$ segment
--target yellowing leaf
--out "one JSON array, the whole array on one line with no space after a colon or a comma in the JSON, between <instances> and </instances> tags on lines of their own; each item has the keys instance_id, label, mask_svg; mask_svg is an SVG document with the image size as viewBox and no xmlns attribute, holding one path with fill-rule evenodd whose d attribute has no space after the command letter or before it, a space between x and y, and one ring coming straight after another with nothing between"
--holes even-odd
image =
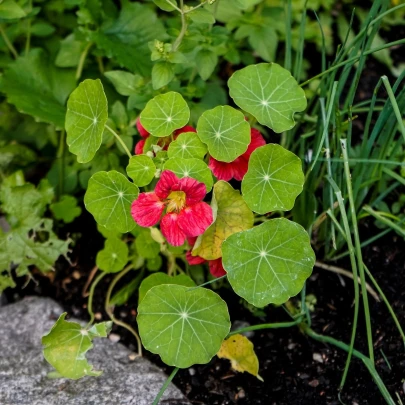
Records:
<instances>
[{"instance_id":1,"label":"yellowing leaf","mask_svg":"<svg viewBox=\"0 0 405 405\"><path fill-rule=\"evenodd\" d=\"M231 366L235 371L242 372L247 372L253 375L263 382L263 380L258 373L259 367L258 359L254 351L253 343L246 337L240 334L236 334L223 341L222 345L217 355L220 358L225 358L231 361Z\"/></svg>"},{"instance_id":2,"label":"yellowing leaf","mask_svg":"<svg viewBox=\"0 0 405 405\"><path fill-rule=\"evenodd\" d=\"M197 255L207 260L214 260L222 257L221 246L226 238L235 233L252 228L254 219L253 214L243 199L238 190L234 190L230 184L224 181L219 181L214 185L212 205L215 220L205 233L198 238L192 253L193 255Z\"/></svg>"}]
</instances>

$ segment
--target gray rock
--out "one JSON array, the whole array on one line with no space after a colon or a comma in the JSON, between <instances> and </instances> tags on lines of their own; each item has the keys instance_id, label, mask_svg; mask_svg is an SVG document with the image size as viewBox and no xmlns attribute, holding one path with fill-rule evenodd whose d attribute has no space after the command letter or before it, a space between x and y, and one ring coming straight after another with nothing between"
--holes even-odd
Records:
<instances>
[{"instance_id":1,"label":"gray rock","mask_svg":"<svg viewBox=\"0 0 405 405\"><path fill-rule=\"evenodd\" d=\"M44 360L42 353L41 336L48 331L63 311L61 307L51 299L31 297L14 304L8 305L0 308L1 349L0 354L0 405L102 405L106 404L121 405L150 405L166 379L165 374L158 368L145 358L138 358L132 362L129 358L130 351L119 343L114 343L107 339L94 339L94 347L86 356L95 369L104 371L101 377L88 377L74 381L66 379L48 379L47 374L54 369ZM171 405L190 404L172 383L166 391L160 403Z\"/></svg>"}]
</instances>

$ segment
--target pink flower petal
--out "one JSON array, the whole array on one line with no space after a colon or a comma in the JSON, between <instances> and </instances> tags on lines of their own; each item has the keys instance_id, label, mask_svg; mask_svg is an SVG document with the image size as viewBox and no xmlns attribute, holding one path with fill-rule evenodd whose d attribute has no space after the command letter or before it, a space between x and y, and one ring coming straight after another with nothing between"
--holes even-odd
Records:
<instances>
[{"instance_id":1,"label":"pink flower petal","mask_svg":"<svg viewBox=\"0 0 405 405\"><path fill-rule=\"evenodd\" d=\"M242 156L238 157L234 162L228 164L232 165L233 171L233 175L234 179L238 181L242 181L243 177L247 173L248 169L248 158L245 158L243 154Z\"/></svg>"},{"instance_id":2,"label":"pink flower petal","mask_svg":"<svg viewBox=\"0 0 405 405\"><path fill-rule=\"evenodd\" d=\"M253 152L255 150L259 147L266 145L266 141L258 130L252 127L251 132L251 141L249 145L247 150L242 156L249 158L250 156Z\"/></svg>"},{"instance_id":3,"label":"pink flower petal","mask_svg":"<svg viewBox=\"0 0 405 405\"><path fill-rule=\"evenodd\" d=\"M178 223L181 230L185 233L187 237L191 237L198 236L204 233L206 229L210 226L213 221L213 215L211 207L206 203L204 202L200 202L196 204L185 208L179 213L178 218Z\"/></svg>"},{"instance_id":4,"label":"pink flower petal","mask_svg":"<svg viewBox=\"0 0 405 405\"><path fill-rule=\"evenodd\" d=\"M190 250L186 252L186 259L189 265L198 265L204 263L206 260L199 256L194 256L191 254L191 250Z\"/></svg>"},{"instance_id":5,"label":"pink flower petal","mask_svg":"<svg viewBox=\"0 0 405 405\"><path fill-rule=\"evenodd\" d=\"M209 165L208 165L215 177L219 180L221 180L228 181L232 179L234 175L233 165L231 163L221 162L211 157L210 157L209 161Z\"/></svg>"},{"instance_id":6,"label":"pink flower petal","mask_svg":"<svg viewBox=\"0 0 405 405\"><path fill-rule=\"evenodd\" d=\"M222 258L217 258L219 259L209 261L209 265L210 273L215 277L221 277L227 274L223 267L222 262Z\"/></svg>"},{"instance_id":7,"label":"pink flower petal","mask_svg":"<svg viewBox=\"0 0 405 405\"><path fill-rule=\"evenodd\" d=\"M142 125L140 121L140 117L138 117L136 121L136 126L139 133L143 138L147 138L150 134Z\"/></svg>"},{"instance_id":8,"label":"pink flower petal","mask_svg":"<svg viewBox=\"0 0 405 405\"><path fill-rule=\"evenodd\" d=\"M149 192L147 193L141 193L136 200L132 203L131 210L131 214L133 218L137 224L143 227L149 227L154 225L158 222L165 207L165 205L154 192Z\"/></svg>"},{"instance_id":9,"label":"pink flower petal","mask_svg":"<svg viewBox=\"0 0 405 405\"><path fill-rule=\"evenodd\" d=\"M192 205L203 200L206 194L206 188L205 184L198 181L194 179L189 177L185 177L180 179L178 184L174 185L172 189L174 191L183 191L186 195L186 199L187 205Z\"/></svg>"},{"instance_id":10,"label":"pink flower petal","mask_svg":"<svg viewBox=\"0 0 405 405\"><path fill-rule=\"evenodd\" d=\"M159 180L156 185L155 189L155 193L157 194L159 198L164 199L166 199L173 189L174 186L179 183L179 179L172 171L166 170L164 171L163 171Z\"/></svg>"},{"instance_id":11,"label":"pink flower petal","mask_svg":"<svg viewBox=\"0 0 405 405\"><path fill-rule=\"evenodd\" d=\"M142 139L135 145L135 149L134 151L136 155L138 155L143 154L143 150L145 145L146 140Z\"/></svg>"},{"instance_id":12,"label":"pink flower petal","mask_svg":"<svg viewBox=\"0 0 405 405\"><path fill-rule=\"evenodd\" d=\"M180 229L178 221L179 217L177 213L171 212L164 215L161 221L160 226L161 231L164 237L167 239L168 243L174 246L179 246L183 245L186 239L186 236L182 230Z\"/></svg>"},{"instance_id":13,"label":"pink flower petal","mask_svg":"<svg viewBox=\"0 0 405 405\"><path fill-rule=\"evenodd\" d=\"M174 135L178 135L182 133L191 132L197 132L195 128L191 126L187 125L183 127L174 131Z\"/></svg>"}]
</instances>

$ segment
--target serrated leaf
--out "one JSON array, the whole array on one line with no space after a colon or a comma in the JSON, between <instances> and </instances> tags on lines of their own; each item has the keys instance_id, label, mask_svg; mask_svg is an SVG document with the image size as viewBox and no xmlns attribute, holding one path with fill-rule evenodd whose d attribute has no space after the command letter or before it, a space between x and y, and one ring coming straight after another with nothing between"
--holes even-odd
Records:
<instances>
[{"instance_id":1,"label":"serrated leaf","mask_svg":"<svg viewBox=\"0 0 405 405\"><path fill-rule=\"evenodd\" d=\"M203 80L207 80L213 73L218 62L218 57L214 51L202 49L196 55L196 66L199 74Z\"/></svg>"},{"instance_id":2,"label":"serrated leaf","mask_svg":"<svg viewBox=\"0 0 405 405\"><path fill-rule=\"evenodd\" d=\"M157 96L148 102L145 108L141 113L140 118L141 123L144 128L155 137L162 137L169 136L174 131L183 127L188 123L190 116L190 110L186 102L180 94L175 92L169 92L158 96Z\"/></svg>"},{"instance_id":3,"label":"serrated leaf","mask_svg":"<svg viewBox=\"0 0 405 405\"><path fill-rule=\"evenodd\" d=\"M75 77L74 70L60 69L55 68L45 53L42 49L32 49L27 56L21 56L14 62L9 64L7 69L1 79L0 89L7 95L8 102L16 106L18 110L31 116L38 120L53 124L62 129L65 123L65 102L68 96L75 87Z\"/></svg>"},{"instance_id":4,"label":"serrated leaf","mask_svg":"<svg viewBox=\"0 0 405 405\"><path fill-rule=\"evenodd\" d=\"M258 373L259 369L259 362L254 349L253 343L246 337L239 334L235 334L222 342L221 348L217 354L218 357L227 359L231 361L232 369L239 372L247 372L258 378L259 380L263 381Z\"/></svg>"},{"instance_id":5,"label":"serrated leaf","mask_svg":"<svg viewBox=\"0 0 405 405\"><path fill-rule=\"evenodd\" d=\"M199 256L207 260L214 260L220 258L222 255L221 247L224 240L234 233L249 229L253 226L254 218L253 214L244 201L238 190L234 190L230 184L224 181L219 181L214 185L213 194L213 199L211 205L215 218L213 224L207 229L203 235L199 236L194 246L192 254Z\"/></svg>"},{"instance_id":6,"label":"serrated leaf","mask_svg":"<svg viewBox=\"0 0 405 405\"><path fill-rule=\"evenodd\" d=\"M264 60L268 62L272 62L275 58L275 54L277 49L278 41L278 37L275 29L271 27L267 26L258 26L254 27L250 27L249 31L249 43L258 55Z\"/></svg>"},{"instance_id":7,"label":"serrated leaf","mask_svg":"<svg viewBox=\"0 0 405 405\"><path fill-rule=\"evenodd\" d=\"M110 71L103 74L111 81L115 88L118 93L124 96L130 96L138 93L138 87L142 86L143 81L142 77L138 75L135 75L129 72L124 71L120 71Z\"/></svg>"},{"instance_id":8,"label":"serrated leaf","mask_svg":"<svg viewBox=\"0 0 405 405\"><path fill-rule=\"evenodd\" d=\"M94 217L97 223L105 227L110 230L115 230L122 233L130 232L136 225L131 216L130 211L131 204L137 197L139 193L138 187L132 183L128 181L126 177L117 171L101 171L94 174L89 181L88 188L85 195L84 200L86 208Z\"/></svg>"},{"instance_id":9,"label":"serrated leaf","mask_svg":"<svg viewBox=\"0 0 405 405\"><path fill-rule=\"evenodd\" d=\"M128 248L127 244L120 239L115 237L107 238L103 249L97 253L96 260L96 264L99 269L107 273L114 273L118 272L124 268L128 261Z\"/></svg>"},{"instance_id":10,"label":"serrated leaf","mask_svg":"<svg viewBox=\"0 0 405 405\"><path fill-rule=\"evenodd\" d=\"M248 171L242 181L242 191L243 197L250 209L260 214L264 214L271 211L280 210L287 211L293 208L296 197L302 192L304 181L304 177L301 160L293 153L276 144L269 144L258 148L253 152L250 158Z\"/></svg>"},{"instance_id":11,"label":"serrated leaf","mask_svg":"<svg viewBox=\"0 0 405 405\"><path fill-rule=\"evenodd\" d=\"M203 8L199 8L189 13L188 15L193 22L200 24L214 24L215 22L215 18L213 14L208 10Z\"/></svg>"},{"instance_id":12,"label":"serrated leaf","mask_svg":"<svg viewBox=\"0 0 405 405\"><path fill-rule=\"evenodd\" d=\"M153 161L149 156L143 155L135 155L137 156L132 156L126 169L128 175L138 187L142 187L148 185L153 179L155 175L156 171L156 167Z\"/></svg>"},{"instance_id":13,"label":"serrated leaf","mask_svg":"<svg viewBox=\"0 0 405 405\"><path fill-rule=\"evenodd\" d=\"M145 348L153 353L159 354L166 364L182 368L186 368L194 364L207 364L219 350L223 340L230 330L230 321L226 304L215 292L202 288L190 291L189 287L168 284L152 287L141 302L138 308L138 315L137 319L141 338Z\"/></svg>"},{"instance_id":14,"label":"serrated leaf","mask_svg":"<svg viewBox=\"0 0 405 405\"><path fill-rule=\"evenodd\" d=\"M208 192L212 189L213 181L212 173L205 162L199 159L194 158L188 159L175 158L167 160L164 166L164 170L169 170L173 172L180 178L187 177L191 177L205 184Z\"/></svg>"},{"instance_id":15,"label":"serrated leaf","mask_svg":"<svg viewBox=\"0 0 405 405\"><path fill-rule=\"evenodd\" d=\"M105 322L95 325L89 330L83 328L78 323L65 321L67 313L63 313L47 335L42 336L42 343L45 347L43 351L45 359L64 377L76 380L85 376L100 376L103 372L94 370L92 365L88 363L85 357L86 353L93 347L92 340L96 337L106 337L112 325L112 322Z\"/></svg>"},{"instance_id":16,"label":"serrated leaf","mask_svg":"<svg viewBox=\"0 0 405 405\"><path fill-rule=\"evenodd\" d=\"M91 34L91 39L95 42L99 49L103 50L107 57L113 58L122 66L145 77L150 76L152 65L148 43L156 39L164 40L166 37L164 26L155 13L145 4L124 2L119 17L110 23L106 24L99 30Z\"/></svg>"},{"instance_id":17,"label":"serrated leaf","mask_svg":"<svg viewBox=\"0 0 405 405\"><path fill-rule=\"evenodd\" d=\"M50 205L50 208L53 214L56 219L61 220L66 223L71 223L76 217L80 216L81 212L82 212L81 208L77 204L77 200L75 197L68 195L62 195L60 200Z\"/></svg>"},{"instance_id":18,"label":"serrated leaf","mask_svg":"<svg viewBox=\"0 0 405 405\"><path fill-rule=\"evenodd\" d=\"M156 62L152 69L152 85L154 90L160 89L170 83L174 77L174 68L171 63L162 61L163 62Z\"/></svg>"},{"instance_id":19,"label":"serrated leaf","mask_svg":"<svg viewBox=\"0 0 405 405\"><path fill-rule=\"evenodd\" d=\"M197 124L197 134L201 141L208 145L208 150L211 156L220 161L227 162L232 162L246 151L251 139L250 134L250 127L243 114L231 107L227 106L219 106L207 111L202 114Z\"/></svg>"},{"instance_id":20,"label":"serrated leaf","mask_svg":"<svg viewBox=\"0 0 405 405\"><path fill-rule=\"evenodd\" d=\"M138 304L140 304L143 299L148 291L153 287L164 284L172 284L184 286L189 287L195 287L196 285L194 281L191 278L184 274L182 274L175 276L169 276L165 273L159 272L151 275L145 278L142 282L139 289L139 295Z\"/></svg>"},{"instance_id":21,"label":"serrated leaf","mask_svg":"<svg viewBox=\"0 0 405 405\"><path fill-rule=\"evenodd\" d=\"M179 135L176 140L170 143L167 153L169 158L192 158L203 159L207 152L207 148L205 144L201 142L201 141L195 132L186 132Z\"/></svg>"},{"instance_id":22,"label":"serrated leaf","mask_svg":"<svg viewBox=\"0 0 405 405\"><path fill-rule=\"evenodd\" d=\"M227 278L235 292L253 305L260 308L272 303L278 305L285 303L289 298L299 293L303 286L306 279L310 276L315 260L315 256L310 244L309 237L305 229L296 223L283 218L278 218L266 222L249 230L244 231L231 235L222 245L222 257L223 265L227 273Z\"/></svg>"},{"instance_id":23,"label":"serrated leaf","mask_svg":"<svg viewBox=\"0 0 405 405\"><path fill-rule=\"evenodd\" d=\"M154 3L162 10L170 12L175 10L175 9L168 1L164 0L153 0ZM177 6L177 1L175 0L171 0L171 3Z\"/></svg>"},{"instance_id":24,"label":"serrated leaf","mask_svg":"<svg viewBox=\"0 0 405 405\"><path fill-rule=\"evenodd\" d=\"M278 133L291 129L295 124L294 117L294 113L305 110L307 103L304 91L292 76L289 71L274 63L260 63L262 64L253 65L246 67L234 73L228 81L228 86L230 90L230 95L236 104L242 109L253 115L262 125L266 125L274 131Z\"/></svg>"},{"instance_id":25,"label":"serrated leaf","mask_svg":"<svg viewBox=\"0 0 405 405\"><path fill-rule=\"evenodd\" d=\"M78 66L82 52L86 46L85 42L77 40L74 34L70 34L60 42L60 48L56 57L55 64L56 66L64 68L70 67L74 67Z\"/></svg>"},{"instance_id":26,"label":"serrated leaf","mask_svg":"<svg viewBox=\"0 0 405 405\"><path fill-rule=\"evenodd\" d=\"M108 106L107 101L101 81L97 80L86 79L73 91L68 100L66 118L66 124L65 124L67 135L66 141L69 147L69 151L76 155L79 163L90 162L101 145L103 132L108 118Z\"/></svg>"}]
</instances>

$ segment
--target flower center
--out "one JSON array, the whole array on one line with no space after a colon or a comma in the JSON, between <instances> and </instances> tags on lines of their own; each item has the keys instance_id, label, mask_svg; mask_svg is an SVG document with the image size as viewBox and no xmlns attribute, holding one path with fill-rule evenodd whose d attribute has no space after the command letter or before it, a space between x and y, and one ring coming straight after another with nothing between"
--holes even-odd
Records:
<instances>
[{"instance_id":1,"label":"flower center","mask_svg":"<svg viewBox=\"0 0 405 405\"><path fill-rule=\"evenodd\" d=\"M171 212L176 211L174 212L179 212L185 207L186 203L186 196L185 192L181 191L172 191L167 198L168 202L167 207L167 212Z\"/></svg>"}]
</instances>

